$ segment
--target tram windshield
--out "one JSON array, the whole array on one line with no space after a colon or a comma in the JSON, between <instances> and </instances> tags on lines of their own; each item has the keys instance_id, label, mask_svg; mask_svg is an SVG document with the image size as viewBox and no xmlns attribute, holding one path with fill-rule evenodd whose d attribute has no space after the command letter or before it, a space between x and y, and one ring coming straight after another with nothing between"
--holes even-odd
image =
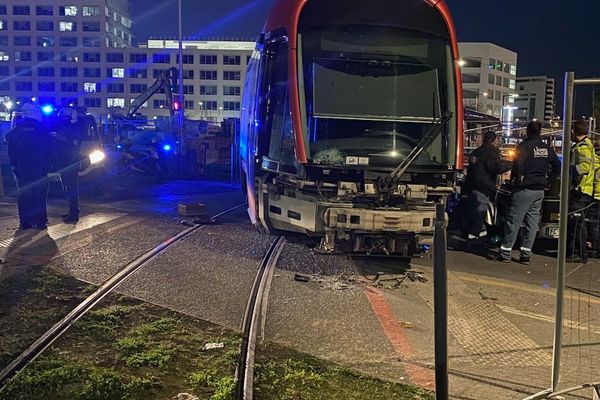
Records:
<instances>
[{"instance_id":1,"label":"tram windshield","mask_svg":"<svg viewBox=\"0 0 600 400\"><path fill-rule=\"evenodd\" d=\"M455 113L454 72L449 40L431 34L406 29L362 26L338 26L324 30L312 29L300 34L301 68L302 104L311 161L315 164L355 164L377 166L393 166L402 161L436 122L448 111ZM444 167L454 163L455 147L455 123L450 123L436 140L424 151L414 163L421 166Z\"/></svg>"}]
</instances>

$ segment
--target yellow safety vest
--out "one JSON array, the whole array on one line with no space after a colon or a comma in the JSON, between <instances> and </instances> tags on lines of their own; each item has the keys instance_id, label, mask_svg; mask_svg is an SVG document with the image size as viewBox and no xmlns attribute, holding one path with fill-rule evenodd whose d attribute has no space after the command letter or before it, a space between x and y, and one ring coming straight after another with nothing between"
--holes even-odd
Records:
<instances>
[{"instance_id":1,"label":"yellow safety vest","mask_svg":"<svg viewBox=\"0 0 600 400\"><path fill-rule=\"evenodd\" d=\"M596 199L600 201L600 158L596 153L594 149L593 144L590 138L586 137L585 139L575 144L572 149L571 164L575 180L575 189Z\"/></svg>"}]
</instances>

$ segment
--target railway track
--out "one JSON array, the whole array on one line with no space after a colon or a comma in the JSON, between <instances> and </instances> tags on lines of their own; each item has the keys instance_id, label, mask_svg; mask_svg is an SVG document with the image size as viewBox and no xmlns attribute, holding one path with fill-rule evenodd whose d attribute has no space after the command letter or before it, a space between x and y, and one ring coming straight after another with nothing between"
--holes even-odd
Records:
<instances>
[{"instance_id":1,"label":"railway track","mask_svg":"<svg viewBox=\"0 0 600 400\"><path fill-rule=\"evenodd\" d=\"M271 245L264 257L262 261L253 284L247 305L242 325L242 331L243 335L236 373L236 385L235 400L252 400L254 397L253 393L254 387L254 368L256 352L256 347L259 329L265 320L268 295L274 270L278 259L285 244L285 240L283 236L279 236Z\"/></svg>"},{"instance_id":2,"label":"railway track","mask_svg":"<svg viewBox=\"0 0 600 400\"><path fill-rule=\"evenodd\" d=\"M207 224L199 224L188 228L161 243L149 251L135 259L126 265L118 272L108 279L93 293L84 300L64 317L41 336L13 361L0 372L0 389L4 386L6 382L41 354L55 341L59 338L78 320L88 312L105 297L111 293L137 271L158 255L174 244L195 231L207 226ZM241 204L223 211L211 217L211 219L215 220L244 206L246 204Z\"/></svg>"}]
</instances>

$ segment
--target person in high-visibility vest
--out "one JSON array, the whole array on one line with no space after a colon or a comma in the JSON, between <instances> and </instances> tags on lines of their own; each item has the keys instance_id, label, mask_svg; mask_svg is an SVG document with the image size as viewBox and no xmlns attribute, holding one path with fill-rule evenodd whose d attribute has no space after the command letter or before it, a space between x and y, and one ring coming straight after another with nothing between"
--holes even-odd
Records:
<instances>
[{"instance_id":1,"label":"person in high-visibility vest","mask_svg":"<svg viewBox=\"0 0 600 400\"><path fill-rule=\"evenodd\" d=\"M600 190L597 185L596 188L593 201L586 218L588 238L588 242L591 246L590 249L592 258L600 258ZM592 139L597 158L600 160L600 136L592 134ZM600 173L596 177L599 184L600 184Z\"/></svg>"},{"instance_id":2,"label":"person in high-visibility vest","mask_svg":"<svg viewBox=\"0 0 600 400\"><path fill-rule=\"evenodd\" d=\"M571 150L571 189L569 197L569 207L567 255L568 261L585 263L588 261L587 248L588 233L586 219L595 198L600 198L600 158L596 155L592 141L588 135L588 122L584 120L577 120L574 125L572 132L573 146Z\"/></svg>"}]
</instances>

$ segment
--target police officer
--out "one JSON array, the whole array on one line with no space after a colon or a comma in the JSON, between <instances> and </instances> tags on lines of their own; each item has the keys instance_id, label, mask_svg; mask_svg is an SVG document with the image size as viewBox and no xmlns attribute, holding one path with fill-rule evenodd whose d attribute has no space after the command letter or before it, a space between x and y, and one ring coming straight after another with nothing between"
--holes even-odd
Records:
<instances>
[{"instance_id":1,"label":"police officer","mask_svg":"<svg viewBox=\"0 0 600 400\"><path fill-rule=\"evenodd\" d=\"M77 223L79 220L79 205L78 176L81 164L80 147L80 128L81 122L76 109L70 106L61 109L58 116L59 120L58 131L56 138L58 164L60 171L64 194L66 198L69 208L68 212L62 216L65 223Z\"/></svg>"},{"instance_id":2,"label":"police officer","mask_svg":"<svg viewBox=\"0 0 600 400\"><path fill-rule=\"evenodd\" d=\"M487 231L485 222L488 206L497 189L497 183L498 175L509 171L511 167L510 162L502 161L500 151L495 145L497 137L494 131L489 131L484 134L482 145L473 151L469 157L469 161L466 179L464 187L468 194L468 203L470 212L467 224L467 247L472 248L476 241L487 235Z\"/></svg>"},{"instance_id":3,"label":"police officer","mask_svg":"<svg viewBox=\"0 0 600 400\"><path fill-rule=\"evenodd\" d=\"M586 263L588 259L587 254L587 244L588 234L586 221L595 197L600 197L600 186L598 180L600 176L600 158L596 155L592 140L587 136L588 124L585 120L577 120L572 131L573 145L571 159L571 178L572 188L569 195L569 202L568 237L567 252L569 261Z\"/></svg>"},{"instance_id":4,"label":"police officer","mask_svg":"<svg viewBox=\"0 0 600 400\"><path fill-rule=\"evenodd\" d=\"M521 226L524 226L519 261L523 264L529 264L533 245L537 234L545 187L554 183L560 169L560 161L552 148L541 140L542 124L536 120L527 125L527 138L517 146L511 174L511 183L514 189L511 205L508 214L498 260L508 263L512 260L512 249L517 239Z\"/></svg>"},{"instance_id":5,"label":"police officer","mask_svg":"<svg viewBox=\"0 0 600 400\"><path fill-rule=\"evenodd\" d=\"M29 229L33 227L43 230L47 228L47 220L46 203L48 188L47 174L49 167L49 150L51 142L49 133L42 123L43 115L40 109L32 103L25 103L21 109L22 118L7 135L8 151L11 166L16 179L18 190L18 209L20 224L20 229Z\"/></svg>"}]
</instances>

